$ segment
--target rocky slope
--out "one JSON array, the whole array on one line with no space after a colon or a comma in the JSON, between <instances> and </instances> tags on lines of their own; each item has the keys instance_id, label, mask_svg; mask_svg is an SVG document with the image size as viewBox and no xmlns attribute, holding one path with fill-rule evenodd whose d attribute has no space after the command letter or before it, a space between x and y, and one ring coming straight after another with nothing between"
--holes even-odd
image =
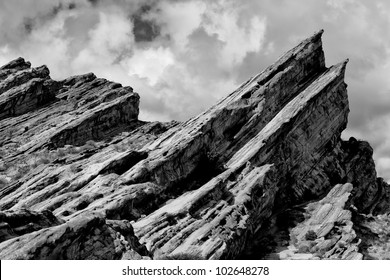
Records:
<instances>
[{"instance_id":1,"label":"rocky slope","mask_svg":"<svg viewBox=\"0 0 390 280\"><path fill-rule=\"evenodd\" d=\"M346 142L339 137L346 127L349 109L344 75L347 61L326 68L320 31L302 42L285 54L275 63L250 79L207 111L183 123L145 122L138 120L139 95L131 88L99 78L92 74L72 77L62 81L51 80L47 67L31 68L31 64L19 58L0 68L0 258L45 259L156 259L162 258L227 259L243 258L334 259L388 258L381 246L389 242L377 237L389 211L390 188L382 179L377 178L371 148L368 143L351 138Z\"/></svg>"}]
</instances>

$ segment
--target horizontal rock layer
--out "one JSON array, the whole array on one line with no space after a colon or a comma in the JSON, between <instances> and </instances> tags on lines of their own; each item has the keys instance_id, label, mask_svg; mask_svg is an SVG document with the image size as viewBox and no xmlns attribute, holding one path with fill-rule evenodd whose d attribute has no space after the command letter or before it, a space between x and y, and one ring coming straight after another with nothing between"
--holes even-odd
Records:
<instances>
[{"instance_id":1,"label":"horizontal rock layer","mask_svg":"<svg viewBox=\"0 0 390 280\"><path fill-rule=\"evenodd\" d=\"M0 208L5 218L1 222L0 258L55 259L114 259L169 258L220 259L251 258L266 236L271 236L271 222L298 205L315 200L309 207L307 219L278 230L281 236L287 231L292 233L291 249L277 258L361 258L358 236L360 223L347 209L356 209L357 213L383 213L389 210L389 187L383 180L377 179L371 148L367 143L351 138L348 142L340 139L341 132L346 128L349 109L344 76L347 61L326 68L320 31L303 41L280 58L277 62L244 83L236 90L205 112L183 123L149 123L138 120L139 97L131 88L99 78L91 73L58 81L52 80L46 67L31 68L31 64L19 58L0 68L0 191ZM283 237L282 243L290 242L289 238ZM326 219L317 218L326 212ZM23 223L17 222L18 217L23 217Z\"/></svg>"}]
</instances>

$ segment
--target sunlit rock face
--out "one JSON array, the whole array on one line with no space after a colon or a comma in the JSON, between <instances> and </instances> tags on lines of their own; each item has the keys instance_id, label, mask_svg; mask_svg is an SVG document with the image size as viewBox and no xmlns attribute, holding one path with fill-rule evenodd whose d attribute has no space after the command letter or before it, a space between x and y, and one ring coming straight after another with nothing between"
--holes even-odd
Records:
<instances>
[{"instance_id":1,"label":"sunlit rock face","mask_svg":"<svg viewBox=\"0 0 390 280\"><path fill-rule=\"evenodd\" d=\"M360 246L371 241L367 236L368 215L386 215L389 209L390 188L382 179L377 179L371 148L368 143L352 138L346 141L340 139L341 132L346 128L349 111L347 89L344 79L347 60L326 68L320 31L302 42L282 56L278 61L247 81L208 110L185 122L145 122L138 119L140 96L131 88L99 78L91 73L58 81L52 80L46 66L31 68L31 64L20 57L0 69L0 258L45 259L231 259L243 258L324 259L362 259L369 255ZM383 258L386 254L371 254L370 258Z\"/></svg>"}]
</instances>

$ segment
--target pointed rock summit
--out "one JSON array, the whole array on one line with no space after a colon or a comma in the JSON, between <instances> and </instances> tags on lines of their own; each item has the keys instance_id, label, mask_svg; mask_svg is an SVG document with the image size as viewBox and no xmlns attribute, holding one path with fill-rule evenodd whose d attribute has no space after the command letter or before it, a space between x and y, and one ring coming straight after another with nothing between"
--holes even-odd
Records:
<instances>
[{"instance_id":1,"label":"pointed rock summit","mask_svg":"<svg viewBox=\"0 0 390 280\"><path fill-rule=\"evenodd\" d=\"M374 258L368 249L387 245L386 241L374 240L367 227L374 217L386 216L390 209L390 187L376 173L370 144L352 138L346 142L339 137L346 127L349 112L347 86L344 81L345 70L348 60L327 68L321 41L322 29L286 53L275 63L247 81L205 112L182 123L145 122L138 119L139 95L131 88L99 78L91 73L58 81L51 80L47 66L34 68L21 57L0 68L0 259L7 259L328 259L351 259ZM377 226L385 225L382 218L376 218ZM375 258L385 257L376 253Z\"/></svg>"}]
</instances>

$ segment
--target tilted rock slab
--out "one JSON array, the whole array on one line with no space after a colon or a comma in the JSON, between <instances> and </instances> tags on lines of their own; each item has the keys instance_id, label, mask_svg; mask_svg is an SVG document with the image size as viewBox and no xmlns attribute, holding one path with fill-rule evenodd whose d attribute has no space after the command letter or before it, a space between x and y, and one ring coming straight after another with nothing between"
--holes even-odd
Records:
<instances>
[{"instance_id":1,"label":"tilted rock slab","mask_svg":"<svg viewBox=\"0 0 390 280\"><path fill-rule=\"evenodd\" d=\"M30 68L31 64L26 62L21 58L19 58L0 68L0 120L7 117L20 115L42 106L55 99L55 92L58 87L58 83L50 79L48 67L44 66L36 68Z\"/></svg>"},{"instance_id":2,"label":"tilted rock slab","mask_svg":"<svg viewBox=\"0 0 390 280\"><path fill-rule=\"evenodd\" d=\"M236 90L205 112L183 123L148 123L138 120L139 96L130 88L87 74L56 82L45 74L46 82L55 85L47 102L8 111L0 120L0 139L4 178L0 187L0 211L28 209L35 212L50 211L64 223L14 237L6 234L10 239L0 243L1 258L73 258L77 259L122 258L175 258L178 254L200 259L233 259L239 257L250 247L269 218L294 205L318 199L327 193L337 184L351 182L353 186L347 203L355 205L360 212L387 211L390 191L387 184L377 178L370 148L363 142L354 140L344 141L340 139L341 132L346 128L349 109L344 75L347 61L326 68L320 31L302 42L281 57L277 62L244 83ZM2 104L14 104L12 100L28 91L34 78L29 64L19 58L0 69L0 76ZM9 166L15 166L25 172L14 174ZM39 162L31 167L26 163L35 158ZM48 235L53 236L49 241L45 239Z\"/></svg>"},{"instance_id":3,"label":"tilted rock slab","mask_svg":"<svg viewBox=\"0 0 390 280\"><path fill-rule=\"evenodd\" d=\"M297 169L296 174L290 173L297 161L304 162L309 170L316 162L316 155L321 152L316 150L331 140L324 135L320 135L319 131L327 132L328 126L312 126L312 130L307 129L303 135L303 130L309 127L310 122L320 123L321 118L328 117L320 111L316 111L318 104L327 102L333 114L332 118L339 121L339 126L331 127L331 137L344 126L347 111L343 105L341 97L345 94L345 87L342 77L345 67L344 63L326 71L283 108L263 129L234 155L226 164L227 170L205 185L189 194L185 194L161 208L149 216L133 224L137 235L146 243L149 250L175 254L189 251L198 250L204 258L234 258L249 242L264 220L272 214L275 199L279 193L290 193L295 191L292 186L283 185L281 179L288 175L295 176L305 173L306 169ZM174 220L176 225L168 224L165 228L161 226L168 219ZM281 150L286 149L292 154L285 157ZM302 148L302 142L307 144L304 148L304 153L298 149ZM295 153L297 153L294 159L289 158ZM188 237L180 238L183 234ZM164 247L158 247L162 243ZM264 165L268 163L273 165Z\"/></svg>"}]
</instances>

